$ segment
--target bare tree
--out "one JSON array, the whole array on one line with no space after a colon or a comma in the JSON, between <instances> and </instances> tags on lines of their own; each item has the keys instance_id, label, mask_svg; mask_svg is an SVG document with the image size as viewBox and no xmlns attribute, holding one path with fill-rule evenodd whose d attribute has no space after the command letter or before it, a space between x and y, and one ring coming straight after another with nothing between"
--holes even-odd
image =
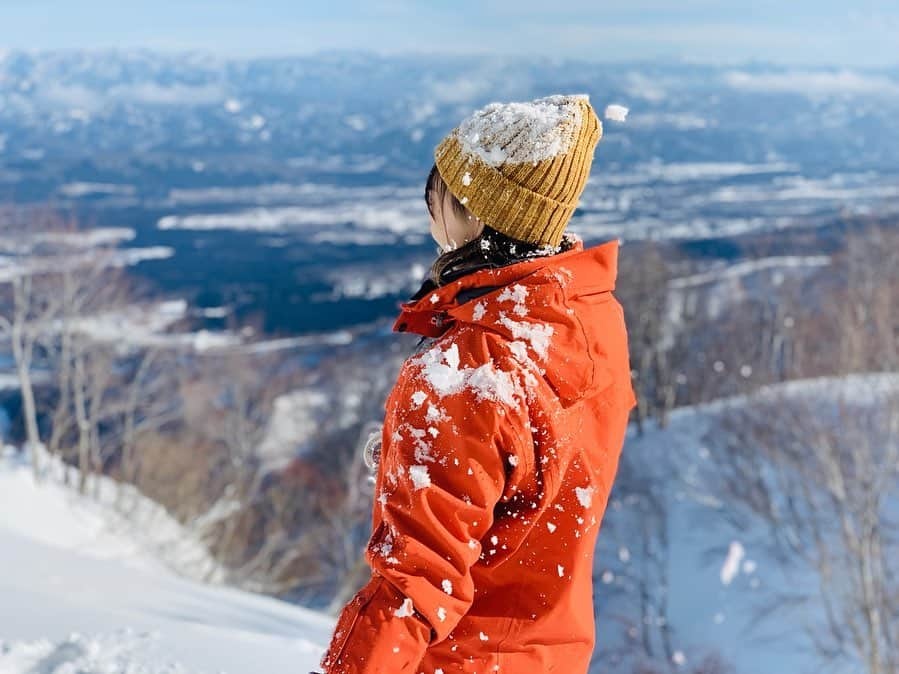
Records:
<instances>
[{"instance_id":1,"label":"bare tree","mask_svg":"<svg viewBox=\"0 0 899 674\"><path fill-rule=\"evenodd\" d=\"M899 551L895 515L899 502L899 388L892 379L860 380L857 386L835 382L836 391L828 391L826 381L808 385L811 389L800 395L774 394L732 412L726 424L726 451L716 452L716 479L725 493L746 512L768 524L772 546L786 564L802 563L817 576L817 593L792 597L820 607L823 618L812 625L809 635L824 660L844 656L863 664L868 674L889 674L899 669L899 604L899 580L891 563Z\"/></svg>"},{"instance_id":2,"label":"bare tree","mask_svg":"<svg viewBox=\"0 0 899 674\"><path fill-rule=\"evenodd\" d=\"M46 279L24 275L11 278L12 294L10 315L0 315L0 331L10 342L20 388L23 407L22 412L26 435L26 442L30 453L32 466L35 479L40 479L41 474L39 449L42 445L38 423L38 412L35 398L32 371L34 360L35 348L52 318L59 308L59 303L52 301L53 294L40 291L46 287Z\"/></svg>"},{"instance_id":3,"label":"bare tree","mask_svg":"<svg viewBox=\"0 0 899 674\"><path fill-rule=\"evenodd\" d=\"M597 649L592 665L596 671L604 671L610 667L618 668L627 663L661 663L673 670L675 627L669 617L671 507L678 484L676 465L666 456L646 456L640 444L626 448L622 454L608 511L605 517L594 563L594 586L602 589L602 597L595 606L598 624L616 624L620 635L611 648Z\"/></svg>"},{"instance_id":4,"label":"bare tree","mask_svg":"<svg viewBox=\"0 0 899 674\"><path fill-rule=\"evenodd\" d=\"M674 402L673 374L667 353L673 342L672 326L669 320L669 292L668 285L671 275L670 267L660 246L656 244L646 244L634 249L625 248L625 258L621 263L618 287L628 326L630 358L637 402L635 418L639 432L643 433L645 420L655 416L664 425L667 415Z\"/></svg>"}]
</instances>

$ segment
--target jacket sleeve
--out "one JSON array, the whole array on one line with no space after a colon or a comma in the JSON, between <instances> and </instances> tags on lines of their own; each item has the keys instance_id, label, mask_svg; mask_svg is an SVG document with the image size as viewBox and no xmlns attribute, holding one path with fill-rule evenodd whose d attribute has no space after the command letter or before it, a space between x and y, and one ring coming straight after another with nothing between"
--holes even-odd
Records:
<instances>
[{"instance_id":1,"label":"jacket sleeve","mask_svg":"<svg viewBox=\"0 0 899 674\"><path fill-rule=\"evenodd\" d=\"M374 521L378 522L364 553L373 573L370 580L341 612L331 644L321 663L326 674L415 674L428 646L446 639L473 603L474 591L471 568L481 555L481 540L493 524L493 509L503 495L508 470L533 449L522 387L515 374L502 370L491 362L478 368L432 369L433 378L405 364L396 388L388 401L388 417L393 413L395 422L385 424Z\"/></svg>"}]
</instances>

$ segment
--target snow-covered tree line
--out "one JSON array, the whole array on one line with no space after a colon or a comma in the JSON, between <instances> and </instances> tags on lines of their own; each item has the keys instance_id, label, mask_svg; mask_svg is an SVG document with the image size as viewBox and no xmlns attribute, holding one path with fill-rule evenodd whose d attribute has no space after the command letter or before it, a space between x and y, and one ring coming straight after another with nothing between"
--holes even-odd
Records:
<instances>
[{"instance_id":1,"label":"snow-covered tree line","mask_svg":"<svg viewBox=\"0 0 899 674\"><path fill-rule=\"evenodd\" d=\"M86 494L95 492L103 475L134 486L169 509L211 551L227 582L257 591L298 598L321 605L344 595L360 575L359 549L367 536L371 497L368 470L355 451L363 419L377 419L393 373L404 355L399 345L346 355L310 370L298 366L296 354L276 340L246 340L243 335L259 335L257 325L232 326L220 336L194 332L183 300L161 300L151 285L128 273L129 251L119 245L133 235L129 230L81 229L76 221L45 208L7 206L0 210L0 245L4 258L0 271L0 350L9 354L5 404L12 416L11 440L27 450L36 480L60 479ZM132 490L122 490L118 506L127 513Z\"/></svg>"}]
</instances>

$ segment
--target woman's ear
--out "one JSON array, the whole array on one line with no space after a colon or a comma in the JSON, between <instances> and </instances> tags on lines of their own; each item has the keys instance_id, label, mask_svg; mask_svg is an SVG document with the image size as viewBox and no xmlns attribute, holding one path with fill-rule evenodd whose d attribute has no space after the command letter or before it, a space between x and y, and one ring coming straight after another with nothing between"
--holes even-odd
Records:
<instances>
[{"instance_id":1,"label":"woman's ear","mask_svg":"<svg viewBox=\"0 0 899 674\"><path fill-rule=\"evenodd\" d=\"M477 216L472 216L477 224L477 230L474 235L474 239L480 236L484 229L484 222L480 220Z\"/></svg>"}]
</instances>

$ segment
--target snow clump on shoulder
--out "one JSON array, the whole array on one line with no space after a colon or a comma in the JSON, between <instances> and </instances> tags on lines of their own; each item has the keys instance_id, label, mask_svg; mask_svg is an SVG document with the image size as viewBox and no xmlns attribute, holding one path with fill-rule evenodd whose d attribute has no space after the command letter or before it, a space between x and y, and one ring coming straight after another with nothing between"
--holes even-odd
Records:
<instances>
[{"instance_id":1,"label":"snow clump on shoulder","mask_svg":"<svg viewBox=\"0 0 899 674\"><path fill-rule=\"evenodd\" d=\"M492 400L511 405L516 403L519 389L511 373L498 368L492 360L475 368L460 366L460 357L457 343L452 343L445 350L436 345L427 350L412 361L421 367L419 375L439 397L451 395L467 390L472 391L479 400Z\"/></svg>"},{"instance_id":2,"label":"snow clump on shoulder","mask_svg":"<svg viewBox=\"0 0 899 674\"><path fill-rule=\"evenodd\" d=\"M491 103L476 111L462 122L457 129L457 136L465 153L476 155L487 164L494 167L504 164L524 164L548 160L568 152L582 125L582 108L578 101L590 99L586 94L573 95L553 95L527 102Z\"/></svg>"},{"instance_id":3,"label":"snow clump on shoulder","mask_svg":"<svg viewBox=\"0 0 899 674\"><path fill-rule=\"evenodd\" d=\"M546 359L554 330L552 325L535 322L520 322L509 319L504 312L499 312L499 318L498 323L509 329L514 339L528 342L541 359Z\"/></svg>"},{"instance_id":4,"label":"snow clump on shoulder","mask_svg":"<svg viewBox=\"0 0 899 674\"><path fill-rule=\"evenodd\" d=\"M497 301L501 302L506 301L513 301L515 305L512 311L520 316L525 316L528 312L525 303L528 293L527 288L519 284L512 286L507 286L497 297Z\"/></svg>"}]
</instances>

